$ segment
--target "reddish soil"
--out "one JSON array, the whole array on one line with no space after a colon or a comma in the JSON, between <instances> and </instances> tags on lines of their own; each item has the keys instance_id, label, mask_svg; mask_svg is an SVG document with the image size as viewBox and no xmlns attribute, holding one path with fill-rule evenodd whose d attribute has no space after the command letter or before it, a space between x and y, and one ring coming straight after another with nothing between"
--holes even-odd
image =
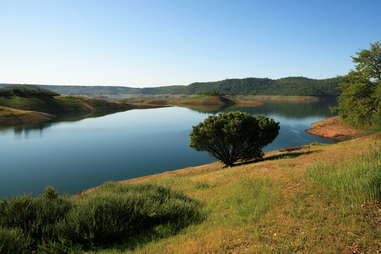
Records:
<instances>
[{"instance_id":1,"label":"reddish soil","mask_svg":"<svg viewBox=\"0 0 381 254\"><path fill-rule=\"evenodd\" d=\"M352 128L342 120L339 116L335 116L321 121L316 122L312 124L313 128L305 130L307 131L305 132L315 135L331 139L340 141L360 135L365 133L365 131Z\"/></svg>"}]
</instances>

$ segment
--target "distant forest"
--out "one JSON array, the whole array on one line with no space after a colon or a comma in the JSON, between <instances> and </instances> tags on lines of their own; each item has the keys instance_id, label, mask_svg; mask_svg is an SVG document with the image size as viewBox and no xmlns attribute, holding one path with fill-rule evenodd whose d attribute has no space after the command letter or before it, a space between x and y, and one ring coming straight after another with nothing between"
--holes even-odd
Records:
<instances>
[{"instance_id":1,"label":"distant forest","mask_svg":"<svg viewBox=\"0 0 381 254\"><path fill-rule=\"evenodd\" d=\"M194 94L202 94L214 92L229 95L282 95L286 96L290 95L295 96L339 96L338 88L339 78L321 79L311 79L303 77L288 77L279 79L258 78L228 79L220 81L210 82L198 82L185 86L166 86L147 88L136 88L117 86L68 86L46 85L36 85L42 88L48 89L59 94L68 95L84 95L92 97L111 96L120 96L143 95L145 96L166 94L170 95L183 94L187 95ZM0 87L12 86L16 84L0 84Z\"/></svg>"}]
</instances>

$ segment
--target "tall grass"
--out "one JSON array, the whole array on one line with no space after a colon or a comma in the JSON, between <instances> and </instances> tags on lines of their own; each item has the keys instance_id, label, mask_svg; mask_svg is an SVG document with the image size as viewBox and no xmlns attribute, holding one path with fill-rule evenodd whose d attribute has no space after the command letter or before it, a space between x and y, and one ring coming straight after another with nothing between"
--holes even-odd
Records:
<instances>
[{"instance_id":1,"label":"tall grass","mask_svg":"<svg viewBox=\"0 0 381 254\"><path fill-rule=\"evenodd\" d=\"M341 164L333 165L320 164L312 168L308 173L308 177L313 183L317 185L328 195L334 200L339 200L350 206L354 206L375 200L381 200L381 148L379 148L363 154Z\"/></svg>"},{"instance_id":2,"label":"tall grass","mask_svg":"<svg viewBox=\"0 0 381 254\"><path fill-rule=\"evenodd\" d=\"M152 185L122 185L114 183L109 183L99 187L96 191L86 195L69 197L70 196L60 196L51 188L47 188L44 194L37 197L23 196L1 201L0 206L0 253L25 253L25 249L30 252L35 251L39 253L70 253L82 250L94 250L119 244L123 242L123 248L131 249L140 244L173 234L190 224L202 219L198 203L182 194L163 187ZM12 237L16 235L20 238Z\"/></svg>"}]
</instances>

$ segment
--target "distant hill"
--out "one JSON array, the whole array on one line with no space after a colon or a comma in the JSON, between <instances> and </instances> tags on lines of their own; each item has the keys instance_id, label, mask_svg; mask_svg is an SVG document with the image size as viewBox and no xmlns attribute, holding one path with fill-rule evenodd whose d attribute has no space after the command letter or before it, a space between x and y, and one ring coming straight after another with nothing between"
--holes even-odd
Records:
<instances>
[{"instance_id":1,"label":"distant hill","mask_svg":"<svg viewBox=\"0 0 381 254\"><path fill-rule=\"evenodd\" d=\"M178 94L204 94L210 92L217 92L229 95L281 95L312 96L337 96L339 92L337 88L339 82L338 78L322 79L311 79L303 77L289 77L278 79L258 78L228 79L220 81L210 82L196 82L186 86L167 86L148 88L135 88L119 86L68 86L46 85L36 85L42 88L48 89L57 93L67 95L84 95L92 97L113 96L120 96L143 95L147 96L152 95L169 94L173 95ZM0 84L0 87L9 86L15 84Z\"/></svg>"},{"instance_id":2,"label":"distant hill","mask_svg":"<svg viewBox=\"0 0 381 254\"><path fill-rule=\"evenodd\" d=\"M320 80L301 77L289 77L275 80L264 78L227 79L225 80L213 82L199 82L191 84L186 89L191 93L198 93L207 92L212 90L224 93L230 95L237 95L241 94L252 95L287 95L310 96L335 96L339 94L337 90L338 80L337 78L325 79Z\"/></svg>"}]
</instances>

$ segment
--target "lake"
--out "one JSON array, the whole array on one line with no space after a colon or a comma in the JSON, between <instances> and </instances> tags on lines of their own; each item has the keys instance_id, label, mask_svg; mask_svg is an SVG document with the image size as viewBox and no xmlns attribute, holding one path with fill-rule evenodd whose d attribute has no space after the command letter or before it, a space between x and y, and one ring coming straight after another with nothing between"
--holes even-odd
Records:
<instances>
[{"instance_id":1,"label":"lake","mask_svg":"<svg viewBox=\"0 0 381 254\"><path fill-rule=\"evenodd\" d=\"M9 197L26 193L37 194L42 192L47 185L52 185L61 193L75 193L106 182L127 179L216 161L205 152L197 152L189 147L189 136L192 126L202 121L209 115L218 112L205 110L195 110L179 107L169 107L156 109L132 110L96 118L88 118L80 121L70 122L52 122L0 130L0 198ZM333 141L308 134L305 129L310 128L312 123L330 116L329 107L333 103L328 101L316 103L306 102L267 102L261 107L245 107L227 108L220 110L225 112L239 110L256 115L260 114L271 117L280 122L280 133L274 142L266 147L264 151L279 149L285 147L308 144L312 142L333 143Z\"/></svg>"}]
</instances>

